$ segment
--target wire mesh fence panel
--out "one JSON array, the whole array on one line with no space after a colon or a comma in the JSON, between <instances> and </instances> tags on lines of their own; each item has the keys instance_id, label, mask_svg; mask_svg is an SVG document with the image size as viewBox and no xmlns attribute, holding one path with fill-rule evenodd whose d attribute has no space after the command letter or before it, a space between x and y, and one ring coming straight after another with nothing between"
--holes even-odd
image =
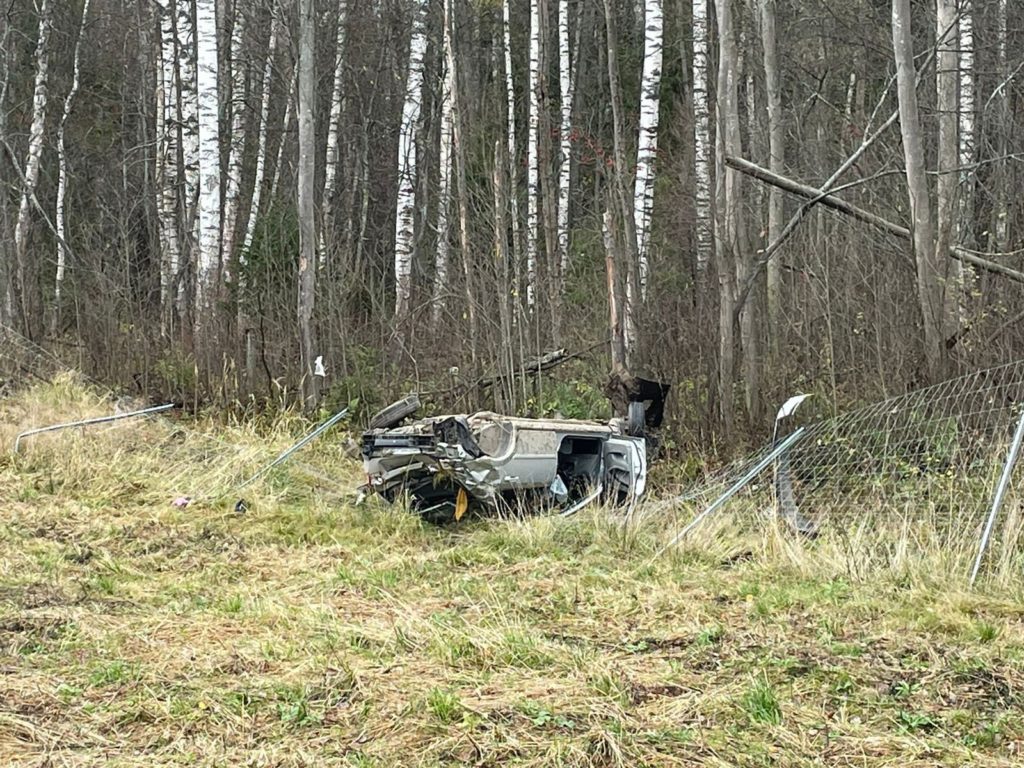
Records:
<instances>
[{"instance_id":1,"label":"wire mesh fence panel","mask_svg":"<svg viewBox=\"0 0 1024 768\"><path fill-rule=\"evenodd\" d=\"M724 510L733 526L759 525L773 513L790 528L808 536L833 535L898 536L901 548L946 548L966 551L975 546L1024 401L1024 360L953 379L805 425L802 438L730 501ZM637 519L671 536L760 461L771 448L767 447L709 477L679 496L646 504ZM1012 557L1006 548L1017 538L1020 472L1016 471L1008 496L1008 511L997 530L995 559Z\"/></svg>"}]
</instances>

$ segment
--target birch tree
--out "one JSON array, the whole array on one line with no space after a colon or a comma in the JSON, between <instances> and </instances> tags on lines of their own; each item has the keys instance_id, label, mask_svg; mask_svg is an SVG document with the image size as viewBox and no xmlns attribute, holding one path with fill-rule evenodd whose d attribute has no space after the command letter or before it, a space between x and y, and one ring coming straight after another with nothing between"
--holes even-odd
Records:
<instances>
[{"instance_id":1,"label":"birch tree","mask_svg":"<svg viewBox=\"0 0 1024 768\"><path fill-rule=\"evenodd\" d=\"M530 0L529 94L527 153L527 214L526 257L527 265L526 286L527 306L532 312L536 301L539 228L539 204L540 190L539 145L542 65L540 0Z\"/></svg>"},{"instance_id":2,"label":"birch tree","mask_svg":"<svg viewBox=\"0 0 1024 768\"><path fill-rule=\"evenodd\" d=\"M445 26L443 34L443 42L445 53L444 73L440 103L441 119L439 154L439 177L436 234L437 238L432 299L432 322L436 329L445 306L445 296L448 290L448 270L450 262L450 228L452 147L453 137L452 102L455 87L452 68L447 65L448 51L451 44L451 36L447 21L448 0L445 0Z\"/></svg>"},{"instance_id":3,"label":"birch tree","mask_svg":"<svg viewBox=\"0 0 1024 768\"><path fill-rule=\"evenodd\" d=\"M634 213L637 241L639 278L641 301L646 299L649 264L649 247L654 198L655 164L657 155L661 76L663 52L663 25L662 0L646 0L644 19L644 48L640 98L639 135L634 193Z\"/></svg>"},{"instance_id":4,"label":"birch tree","mask_svg":"<svg viewBox=\"0 0 1024 768\"><path fill-rule=\"evenodd\" d=\"M27 263L28 257L27 249L31 222L30 203L35 197L38 185L43 146L48 92L51 21L48 0L40 0L38 7L38 34L35 50L35 73L27 153L24 167L22 188L15 228L14 246L15 252L15 290L19 303L22 323L27 331L31 319L28 307Z\"/></svg>"},{"instance_id":5,"label":"birch tree","mask_svg":"<svg viewBox=\"0 0 1024 768\"><path fill-rule=\"evenodd\" d=\"M80 83L80 52L91 0L84 0L81 18L74 46L72 68L72 83L65 98L57 135L58 171L58 183L55 222L57 241L56 266L54 288L54 302L51 331L55 336L59 329L62 292L67 262L69 256L67 246L66 201L67 177L68 173L65 140L66 127Z\"/></svg>"},{"instance_id":6,"label":"birch tree","mask_svg":"<svg viewBox=\"0 0 1024 768\"><path fill-rule=\"evenodd\" d=\"M196 0L196 63L198 114L198 169L199 193L197 205L198 233L195 292L195 337L197 344L206 347L211 341L213 314L219 286L221 230L221 188L217 24L215 0Z\"/></svg>"},{"instance_id":7,"label":"birch tree","mask_svg":"<svg viewBox=\"0 0 1024 768\"><path fill-rule=\"evenodd\" d=\"M935 232L926 176L923 141L915 83L916 79L911 30L910 0L892 0L892 28L901 132L904 149L905 171L912 222L913 246L916 264L918 301L923 323L924 338L923 349L926 374L933 382L940 377L944 365L945 345L942 335L943 295L941 276L941 263L937 263L935 249Z\"/></svg>"},{"instance_id":8,"label":"birch tree","mask_svg":"<svg viewBox=\"0 0 1024 768\"><path fill-rule=\"evenodd\" d=\"M961 244L973 245L971 225L974 215L974 192L973 188L976 139L975 134L975 99L973 9L970 0L964 0L959 15L958 66L959 81L958 96L958 163L960 170L958 208L958 239ZM965 271L961 264L961 283L965 285L969 282L969 270Z\"/></svg>"},{"instance_id":9,"label":"birch tree","mask_svg":"<svg viewBox=\"0 0 1024 768\"><path fill-rule=\"evenodd\" d=\"M559 73L561 121L560 130L560 160L558 172L558 215L557 232L560 272L563 276L567 274L569 266L570 216L569 218L572 149L573 86L570 55L570 39L569 6L568 0L559 0L558 9Z\"/></svg>"},{"instance_id":10,"label":"birch tree","mask_svg":"<svg viewBox=\"0 0 1024 768\"><path fill-rule=\"evenodd\" d=\"M200 165L199 106L197 76L197 51L196 26L193 22L194 0L174 0L175 16L176 55L175 59L176 79L175 99L176 103L178 155L177 176L180 200L177 210L183 236L181 262L175 277L177 312L184 322L190 290L183 276L188 267L198 268L200 218L198 214L198 198L200 186ZM206 16L215 17L211 10L206 10ZM209 5L212 0L203 0ZM212 60L216 64L216 54ZM215 25L212 34L216 33Z\"/></svg>"},{"instance_id":11,"label":"birch tree","mask_svg":"<svg viewBox=\"0 0 1024 768\"><path fill-rule=\"evenodd\" d=\"M244 169L244 154L246 133L247 111L245 101L245 93L247 69L243 54L247 24L247 16L242 3L238 1L231 35L229 64L231 76L231 99L230 106L231 124L227 144L228 152L223 207L223 218L220 262L222 284L231 284L234 280L234 267L235 249L239 216L241 186Z\"/></svg>"},{"instance_id":12,"label":"birch tree","mask_svg":"<svg viewBox=\"0 0 1024 768\"><path fill-rule=\"evenodd\" d=\"M395 313L396 318L403 319L408 315L412 285L412 269L415 247L415 212L418 165L416 140L420 122L426 42L426 2L417 2L413 30L411 37L399 139L398 192L396 206L394 261L394 272L396 288Z\"/></svg>"},{"instance_id":13,"label":"birch tree","mask_svg":"<svg viewBox=\"0 0 1024 768\"><path fill-rule=\"evenodd\" d=\"M156 177L156 206L161 247L160 274L161 327L163 337L169 336L173 324L181 258L178 195L178 158L180 146L179 87L177 72L178 49L175 20L175 9L171 0L164 0L158 7L160 33L159 37L160 64L157 69L156 138L158 144L155 163Z\"/></svg>"},{"instance_id":14,"label":"birch tree","mask_svg":"<svg viewBox=\"0 0 1024 768\"><path fill-rule=\"evenodd\" d=\"M695 200L695 226L696 262L698 278L704 275L711 260L713 243L711 171L712 165L709 82L709 49L708 0L693 0L692 7L693 48L692 59L693 85L692 93L694 122Z\"/></svg>"},{"instance_id":15,"label":"birch tree","mask_svg":"<svg viewBox=\"0 0 1024 768\"><path fill-rule=\"evenodd\" d=\"M516 106L511 41L510 0L503 0L502 8L503 12L502 27L505 78L507 150L508 176L508 191L512 236L512 258L514 266L514 275L513 292L518 296L521 287L521 238L520 234L518 152L516 121Z\"/></svg>"},{"instance_id":16,"label":"birch tree","mask_svg":"<svg viewBox=\"0 0 1024 768\"><path fill-rule=\"evenodd\" d=\"M324 185L321 198L322 222L319 238L318 259L318 267L322 270L327 264L329 257L328 248L333 241L335 226L335 201L337 190L340 161L340 136L344 96L344 84L348 11L348 0L339 0L338 7L333 81L328 121L328 129L325 159Z\"/></svg>"},{"instance_id":17,"label":"birch tree","mask_svg":"<svg viewBox=\"0 0 1024 768\"><path fill-rule=\"evenodd\" d=\"M315 52L315 18L314 0L299 0L298 76L298 135L297 208L299 229L298 289L297 312L300 346L300 357L303 400L308 409L315 408L319 402L319 377L315 375L314 365L316 345L313 318L315 306L316 258L316 241L314 211L314 191L316 148L314 121L316 89Z\"/></svg>"}]
</instances>

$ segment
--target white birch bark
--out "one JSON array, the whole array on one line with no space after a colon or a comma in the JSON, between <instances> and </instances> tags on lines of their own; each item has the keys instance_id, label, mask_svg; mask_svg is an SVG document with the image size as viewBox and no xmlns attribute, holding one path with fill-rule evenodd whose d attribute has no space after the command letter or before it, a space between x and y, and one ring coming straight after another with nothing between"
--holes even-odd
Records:
<instances>
[{"instance_id":1,"label":"white birch bark","mask_svg":"<svg viewBox=\"0 0 1024 768\"><path fill-rule=\"evenodd\" d=\"M693 43L693 95L695 163L695 228L696 262L698 276L704 275L711 260L712 251L711 178L712 156L710 120L710 106L708 85L709 71L709 45L708 0L693 0L692 9Z\"/></svg>"},{"instance_id":2,"label":"white birch bark","mask_svg":"<svg viewBox=\"0 0 1024 768\"><path fill-rule=\"evenodd\" d=\"M436 234L437 239L432 297L432 324L438 325L445 307L445 298L448 288L448 272L450 261L450 220L452 143L453 139L452 102L454 90L453 73L447 62L449 56L448 49L451 43L449 30L446 23L444 32L445 66L440 107L441 111L441 129L439 153L439 178Z\"/></svg>"},{"instance_id":3,"label":"white birch bark","mask_svg":"<svg viewBox=\"0 0 1024 768\"><path fill-rule=\"evenodd\" d=\"M394 265L396 288L395 316L402 319L407 315L411 298L412 272L415 244L415 215L417 168L418 163L416 141L420 121L423 81L423 68L426 45L426 4L421 2L416 6L413 30L410 42L409 59L399 139L398 180L398 192L396 204L396 219Z\"/></svg>"},{"instance_id":4,"label":"white birch bark","mask_svg":"<svg viewBox=\"0 0 1024 768\"><path fill-rule=\"evenodd\" d=\"M231 125L228 145L227 172L224 191L222 237L220 258L222 283L229 284L235 279L233 275L236 239L239 215L241 186L243 172L247 114L245 99L246 69L243 56L247 17L240 1L236 6L236 13L232 30L229 61L232 84L231 91Z\"/></svg>"},{"instance_id":5,"label":"white birch bark","mask_svg":"<svg viewBox=\"0 0 1024 768\"><path fill-rule=\"evenodd\" d=\"M170 0L165 0L160 7L160 66L158 70L157 120L156 135L159 144L156 156L156 182L157 206L161 244L161 316L162 330L165 336L170 333L177 295L181 255L178 200L179 180L178 154L180 146L179 89L177 70L178 46L174 16L175 8Z\"/></svg>"},{"instance_id":6,"label":"white birch bark","mask_svg":"<svg viewBox=\"0 0 1024 768\"><path fill-rule=\"evenodd\" d=\"M197 202L198 235L195 282L195 327L197 344L205 345L212 340L205 338L217 295L220 262L221 226L221 191L217 27L216 0L196 0L196 73L198 112L198 148L197 152L199 192Z\"/></svg>"},{"instance_id":7,"label":"white birch bark","mask_svg":"<svg viewBox=\"0 0 1024 768\"><path fill-rule=\"evenodd\" d=\"M269 40L261 87L259 122L257 129L257 143L255 175L252 199L242 247L239 257L240 266L244 266L248 252L251 247L256 227L262 207L262 196L267 164L267 134L274 68L274 63L279 31L279 26L275 8L272 8L272 20Z\"/></svg>"},{"instance_id":8,"label":"white birch bark","mask_svg":"<svg viewBox=\"0 0 1024 768\"><path fill-rule=\"evenodd\" d=\"M636 172L634 187L634 216L636 224L639 274L641 301L646 299L649 265L649 247L654 197L655 163L657 154L660 95L663 49L663 23L662 0L646 0L644 18L644 43L643 66L641 78L639 129Z\"/></svg>"},{"instance_id":9,"label":"white birch bark","mask_svg":"<svg viewBox=\"0 0 1024 768\"><path fill-rule=\"evenodd\" d=\"M975 132L975 100L973 10L971 1L967 0L960 9L958 53L959 87L958 96L958 164L960 168L960 182L958 212L958 242L972 246L971 225L974 215L974 197L973 192L976 137ZM970 271L962 262L958 262L961 279L965 283Z\"/></svg>"},{"instance_id":10,"label":"white birch bark","mask_svg":"<svg viewBox=\"0 0 1024 768\"><path fill-rule=\"evenodd\" d=\"M541 38L539 4L539 0L530 0L529 92L527 155L527 213L526 258L527 264L526 287L527 305L531 312L536 302L539 229L539 201L540 189L538 144L540 120Z\"/></svg>"},{"instance_id":11,"label":"white birch bark","mask_svg":"<svg viewBox=\"0 0 1024 768\"><path fill-rule=\"evenodd\" d=\"M574 96L570 52L569 0L559 0L559 73L561 120L560 131L560 163L558 173L558 200L557 231L560 273L564 279L569 267L569 251L570 219L569 215L572 156L572 121ZM656 2L660 5L660 0L651 0Z\"/></svg>"},{"instance_id":12,"label":"white birch bark","mask_svg":"<svg viewBox=\"0 0 1024 768\"><path fill-rule=\"evenodd\" d=\"M179 317L185 318L188 288L183 278L186 267L194 265L198 251L199 233L198 199L199 187L199 116L196 62L196 38L192 12L194 7L194 0L175 0L175 29L177 44L175 63L177 82L175 97L175 108L177 119L177 138L180 149L177 174L181 198L178 214L183 239L179 266L175 273L175 301Z\"/></svg>"},{"instance_id":13,"label":"white birch bark","mask_svg":"<svg viewBox=\"0 0 1024 768\"><path fill-rule=\"evenodd\" d=\"M521 245L519 197L518 149L516 123L516 107L511 40L510 0L503 0L503 40L505 71L506 105L507 150L509 198L512 236L512 258L514 266L514 293L518 297L521 286Z\"/></svg>"},{"instance_id":14,"label":"white birch bark","mask_svg":"<svg viewBox=\"0 0 1024 768\"><path fill-rule=\"evenodd\" d=\"M322 270L327 264L329 256L327 249L333 241L335 225L335 202L340 156L339 140L343 107L344 71L345 73L348 0L339 0L338 11L333 81L329 114L328 131L325 158L325 175L323 191L321 200L322 224L319 235L318 268Z\"/></svg>"},{"instance_id":15,"label":"white birch bark","mask_svg":"<svg viewBox=\"0 0 1024 768\"><path fill-rule=\"evenodd\" d=\"M48 0L40 0L38 7L38 35L35 51L35 73L32 104L32 115L29 130L28 147L23 175L24 179L15 228L15 267L23 322L28 323L26 274L27 244L31 220L30 211L30 202L35 195L38 184L43 146L48 92L51 20Z\"/></svg>"},{"instance_id":16,"label":"white birch bark","mask_svg":"<svg viewBox=\"0 0 1024 768\"><path fill-rule=\"evenodd\" d=\"M84 0L78 32L74 47L72 69L72 83L66 96L57 134L58 174L58 185L55 218L55 226L57 234L57 244L52 331L55 335L59 328L59 316L63 285L68 256L66 245L67 241L66 215L67 161L65 147L65 130L80 83L80 51L91 0Z\"/></svg>"}]
</instances>

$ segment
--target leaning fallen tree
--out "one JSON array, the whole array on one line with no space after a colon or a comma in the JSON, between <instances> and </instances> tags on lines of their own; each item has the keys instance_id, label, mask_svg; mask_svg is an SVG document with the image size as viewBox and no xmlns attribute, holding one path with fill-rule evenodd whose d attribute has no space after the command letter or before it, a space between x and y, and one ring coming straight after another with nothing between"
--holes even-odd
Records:
<instances>
[{"instance_id":1,"label":"leaning fallen tree","mask_svg":"<svg viewBox=\"0 0 1024 768\"><path fill-rule=\"evenodd\" d=\"M911 240L912 235L909 229L843 200L828 192L775 173L747 160L729 155L725 160L727 165L747 175L807 200L809 205L819 204L845 214L904 240ZM950 245L949 256L959 261L970 264L985 271L1001 275L1017 282L1024 283L1024 273L985 258L977 253L957 245ZM738 301L737 305L742 307L742 301Z\"/></svg>"}]
</instances>

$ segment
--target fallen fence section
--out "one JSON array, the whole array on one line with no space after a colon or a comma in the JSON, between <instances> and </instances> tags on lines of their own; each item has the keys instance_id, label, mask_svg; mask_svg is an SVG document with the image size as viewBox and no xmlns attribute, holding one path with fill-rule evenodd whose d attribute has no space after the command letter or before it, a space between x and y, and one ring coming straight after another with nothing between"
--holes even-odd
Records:
<instances>
[{"instance_id":1,"label":"fallen fence section","mask_svg":"<svg viewBox=\"0 0 1024 768\"><path fill-rule=\"evenodd\" d=\"M108 416L91 418L77 421L61 423L23 431L16 436L13 448L14 453L19 453L21 441L25 438L44 433L53 432L75 427L81 427L116 421L164 412L174 407L173 402L162 405L120 414L115 414Z\"/></svg>"}]
</instances>

